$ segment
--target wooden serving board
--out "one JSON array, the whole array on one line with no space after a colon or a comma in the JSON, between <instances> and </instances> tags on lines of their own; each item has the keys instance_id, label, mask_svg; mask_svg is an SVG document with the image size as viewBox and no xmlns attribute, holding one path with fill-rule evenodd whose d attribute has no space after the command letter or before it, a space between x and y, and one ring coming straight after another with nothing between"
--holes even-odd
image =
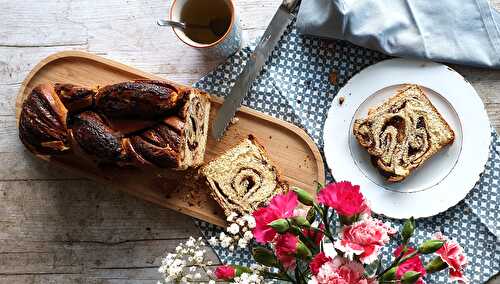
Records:
<instances>
[{"instance_id":1,"label":"wooden serving board","mask_svg":"<svg viewBox=\"0 0 500 284\"><path fill-rule=\"evenodd\" d=\"M205 162L211 160L237 144L249 134L254 134L265 147L290 184L314 192L317 181L324 183L325 175L323 160L317 147L310 137L301 129L294 125L277 119L243 106L236 115L238 122L230 127L222 140L218 142L209 136L205 158ZM111 183L117 188L140 198L218 225L224 225L225 217L222 211L209 195L207 187L200 181L196 182L193 173L188 174L164 170L154 172L137 169L111 168L103 168L82 159L75 159L71 154L60 157L53 156L49 161L75 171L90 179ZM23 101L36 85L46 82L54 83L59 82L70 83L88 87L111 84L123 81L138 79L165 79L92 54L76 51L67 51L54 54L41 61L31 72L21 86L16 103L16 116L18 120ZM209 121L212 122L216 112L223 100L217 97L211 96L212 108Z\"/></svg>"}]
</instances>

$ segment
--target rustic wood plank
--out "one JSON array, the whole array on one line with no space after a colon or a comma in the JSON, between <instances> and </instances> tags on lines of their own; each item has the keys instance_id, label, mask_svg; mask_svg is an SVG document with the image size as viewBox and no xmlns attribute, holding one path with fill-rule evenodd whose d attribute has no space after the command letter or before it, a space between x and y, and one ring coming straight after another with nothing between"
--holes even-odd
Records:
<instances>
[{"instance_id":1,"label":"rustic wood plank","mask_svg":"<svg viewBox=\"0 0 500 284\"><path fill-rule=\"evenodd\" d=\"M101 1L81 0L39 1L34 0L16 1L0 0L1 13L0 28L0 159L3 164L0 170L0 242L0 283L155 283L159 276L154 267L165 249L172 248L177 241L197 232L190 219L181 214L140 201L123 194L105 189L102 185L79 179L73 174L67 173L35 159L18 144L14 114L14 98L23 79L37 62L52 53L69 49L90 51L182 83L193 83L218 64L222 60L205 59L194 50L186 47L178 41L170 30L154 26L155 19L166 14L171 0L144 0L138 1L116 0ZM484 101L493 125L498 129L500 125L500 71L486 70L453 66L472 83ZM267 25L280 0L238 0L236 3L247 43L255 40ZM496 8L500 10L500 0L490 0ZM91 269L107 267L115 269ZM127 243L126 241L147 240Z\"/></svg>"},{"instance_id":2,"label":"rustic wood plank","mask_svg":"<svg viewBox=\"0 0 500 284\"><path fill-rule=\"evenodd\" d=\"M156 206L148 204L117 191L103 190L101 185L85 180L53 181L34 182L30 181L0 182L0 203L9 205L0 207L0 279L15 279L21 283L26 279L34 279L35 283L70 278L66 281L80 281L87 284L89 279L95 278L92 283L114 283L110 280L128 279L145 280L159 278L157 271L162 256L168 251L172 251L178 243L185 240L191 235L196 236L200 235L190 218ZM218 262L216 257L211 251L208 259Z\"/></svg>"},{"instance_id":3,"label":"rustic wood plank","mask_svg":"<svg viewBox=\"0 0 500 284\"><path fill-rule=\"evenodd\" d=\"M8 236L16 236L25 241L79 241L110 242L115 243L130 240L165 239L173 239L186 238L190 235L198 235L198 230L192 226L177 228L179 224L193 225L191 218L151 204L142 202L123 193L110 190L105 185L85 180L61 180L57 181L47 180L45 181L14 181L0 182L0 202L9 206L0 206L0 240L8 240Z\"/></svg>"}]
</instances>

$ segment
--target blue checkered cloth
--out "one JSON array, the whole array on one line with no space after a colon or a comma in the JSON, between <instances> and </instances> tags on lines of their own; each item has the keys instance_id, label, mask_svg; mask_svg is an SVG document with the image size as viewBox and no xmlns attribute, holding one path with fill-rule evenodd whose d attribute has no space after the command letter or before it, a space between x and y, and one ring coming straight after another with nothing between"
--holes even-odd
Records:
<instances>
[{"instance_id":1,"label":"blue checkered cloth","mask_svg":"<svg viewBox=\"0 0 500 284\"><path fill-rule=\"evenodd\" d=\"M325 40L300 36L297 32L294 21L287 29L244 101L244 105L297 125L304 129L322 150L323 144L322 131L330 105L339 90L351 77L364 68L389 57L380 53L353 45L345 41L337 40ZM469 264L465 273L473 283L483 283L499 271L500 261L500 246L498 239L500 232L500 139L492 129L492 143L490 147L490 156L484 172L474 188L464 200L449 210L433 217L417 220L417 230L412 242L416 244L431 237L437 230L458 241L464 248L469 258ZM212 94L223 97L227 95L244 65L253 46L243 49L194 85ZM248 265L253 262L249 251L239 249L232 252L220 247L212 247L222 262L231 264ZM205 238L218 235L222 229L196 219L197 224ZM436 273L426 277L428 283L449 283L447 273ZM397 241L393 241L390 246L386 246L383 251L383 262L388 263ZM333 69L337 74L337 84L329 83L329 77ZM396 227L401 226L402 221L386 219ZM332 181L329 173L326 179Z\"/></svg>"}]
</instances>

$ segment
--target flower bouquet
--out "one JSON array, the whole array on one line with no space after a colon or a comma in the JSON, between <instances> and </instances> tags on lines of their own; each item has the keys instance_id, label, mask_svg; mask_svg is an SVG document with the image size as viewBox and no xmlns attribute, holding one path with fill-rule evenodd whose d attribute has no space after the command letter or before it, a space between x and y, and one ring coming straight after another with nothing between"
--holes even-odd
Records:
<instances>
[{"instance_id":1,"label":"flower bouquet","mask_svg":"<svg viewBox=\"0 0 500 284\"><path fill-rule=\"evenodd\" d=\"M205 251L201 248L204 244L203 240L193 238L177 247L176 253L171 253L163 261L159 271L164 273L166 282L183 283L205 281L210 282L263 283L267 281L276 280L300 284L307 283L312 284L335 283L349 284L394 283L423 283L426 275L448 269L450 280L462 283L469 283L463 272L467 259L463 250L457 242L448 239L440 233L436 233L432 239L419 244L412 244L411 239L415 229L415 222L412 217L404 223L399 232L388 224L371 216L371 212L358 186L353 185L349 182L340 182L318 187L316 200L305 190L296 188L286 193L274 196L268 205L257 210L251 215L239 217L235 214L228 215L229 227L216 238L209 239L211 246L221 246L233 251L237 247L245 248L251 245L251 251L256 264L249 267L234 265L219 265L213 272L209 262L204 262ZM379 253L393 236L401 243L395 250L390 264L383 268Z\"/></svg>"}]
</instances>

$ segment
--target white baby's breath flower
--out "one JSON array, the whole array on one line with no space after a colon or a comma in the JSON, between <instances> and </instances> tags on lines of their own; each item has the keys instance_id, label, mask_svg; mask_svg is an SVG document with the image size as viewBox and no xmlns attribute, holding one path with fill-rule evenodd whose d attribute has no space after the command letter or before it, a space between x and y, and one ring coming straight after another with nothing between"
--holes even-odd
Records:
<instances>
[{"instance_id":1,"label":"white baby's breath flower","mask_svg":"<svg viewBox=\"0 0 500 284\"><path fill-rule=\"evenodd\" d=\"M242 238L238 240L238 247L242 248L246 248L248 244L248 241L246 239Z\"/></svg>"},{"instance_id":2,"label":"white baby's breath flower","mask_svg":"<svg viewBox=\"0 0 500 284\"><path fill-rule=\"evenodd\" d=\"M233 223L226 229L230 234L234 235L238 234L240 229L239 225L235 223Z\"/></svg>"},{"instance_id":3,"label":"white baby's breath flower","mask_svg":"<svg viewBox=\"0 0 500 284\"><path fill-rule=\"evenodd\" d=\"M214 237L211 237L208 241L211 246L217 246L219 243L217 238L213 236Z\"/></svg>"},{"instance_id":4,"label":"white baby's breath flower","mask_svg":"<svg viewBox=\"0 0 500 284\"><path fill-rule=\"evenodd\" d=\"M194 279L201 279L202 275L201 277L201 273L197 272L199 273L194 274Z\"/></svg>"},{"instance_id":5,"label":"white baby's breath flower","mask_svg":"<svg viewBox=\"0 0 500 284\"><path fill-rule=\"evenodd\" d=\"M185 244L186 247L191 248L195 246L195 239L192 237L190 237L188 241Z\"/></svg>"},{"instance_id":6,"label":"white baby's breath flower","mask_svg":"<svg viewBox=\"0 0 500 284\"><path fill-rule=\"evenodd\" d=\"M242 217L240 218L238 218L235 222L240 226L244 226L246 222L246 219Z\"/></svg>"},{"instance_id":7,"label":"white baby's breath flower","mask_svg":"<svg viewBox=\"0 0 500 284\"><path fill-rule=\"evenodd\" d=\"M230 250L228 251L234 251L235 247L234 245L230 245L228 249Z\"/></svg>"},{"instance_id":8,"label":"white baby's breath flower","mask_svg":"<svg viewBox=\"0 0 500 284\"><path fill-rule=\"evenodd\" d=\"M255 228L256 224L255 218L251 215L247 215L249 214L243 216L243 217L246 221L247 222L247 226L251 229Z\"/></svg>"},{"instance_id":9,"label":"white baby's breath flower","mask_svg":"<svg viewBox=\"0 0 500 284\"><path fill-rule=\"evenodd\" d=\"M253 235L251 231L248 231L244 233L243 238L248 241L251 241L249 240L253 239Z\"/></svg>"},{"instance_id":10,"label":"white baby's breath flower","mask_svg":"<svg viewBox=\"0 0 500 284\"><path fill-rule=\"evenodd\" d=\"M202 250L195 252L195 253L193 258L195 263L197 264L201 264L203 262L205 251L203 250Z\"/></svg>"},{"instance_id":11,"label":"white baby's breath flower","mask_svg":"<svg viewBox=\"0 0 500 284\"><path fill-rule=\"evenodd\" d=\"M264 278L260 275L255 273L249 274L251 273L242 273L239 277L235 277L234 279L234 283L247 284L260 284L264 282Z\"/></svg>"},{"instance_id":12,"label":"white baby's breath flower","mask_svg":"<svg viewBox=\"0 0 500 284\"><path fill-rule=\"evenodd\" d=\"M234 222L236 218L239 215L235 212L230 212L230 214L228 215L226 220L229 222Z\"/></svg>"},{"instance_id":13,"label":"white baby's breath flower","mask_svg":"<svg viewBox=\"0 0 500 284\"><path fill-rule=\"evenodd\" d=\"M215 284L217 283L213 280L209 280L208 284Z\"/></svg>"},{"instance_id":14,"label":"white baby's breath flower","mask_svg":"<svg viewBox=\"0 0 500 284\"><path fill-rule=\"evenodd\" d=\"M226 248L230 246L232 242L232 238L227 236L223 238L219 241L221 241L220 244L221 247Z\"/></svg>"},{"instance_id":15,"label":"white baby's breath flower","mask_svg":"<svg viewBox=\"0 0 500 284\"><path fill-rule=\"evenodd\" d=\"M255 263L250 265L251 270L255 272L262 272L267 271L267 267L266 266Z\"/></svg>"}]
</instances>

